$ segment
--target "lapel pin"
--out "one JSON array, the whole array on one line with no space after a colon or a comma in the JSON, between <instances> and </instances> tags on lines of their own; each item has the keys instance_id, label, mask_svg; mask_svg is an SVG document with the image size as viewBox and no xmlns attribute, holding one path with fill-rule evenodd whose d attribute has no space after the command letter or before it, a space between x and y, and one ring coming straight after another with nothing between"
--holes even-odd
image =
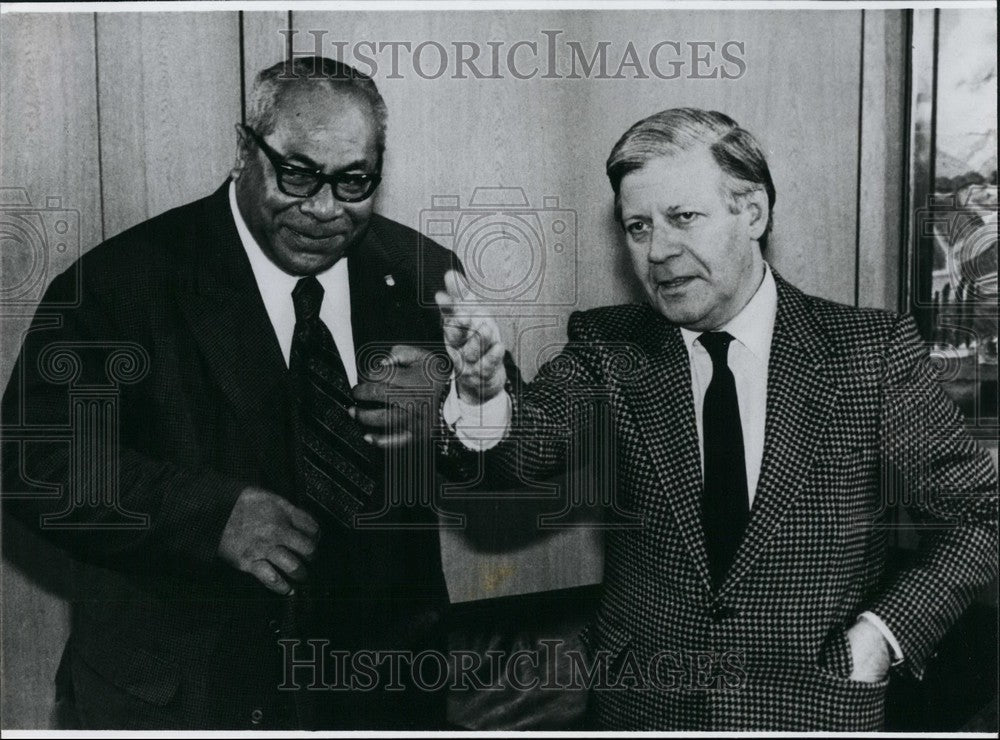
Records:
<instances>
[{"instance_id":1,"label":"lapel pin","mask_svg":"<svg viewBox=\"0 0 1000 740\"><path fill-rule=\"evenodd\" d=\"M393 274L386 274L384 277L385 284L390 287L395 287L395 280Z\"/></svg>"}]
</instances>

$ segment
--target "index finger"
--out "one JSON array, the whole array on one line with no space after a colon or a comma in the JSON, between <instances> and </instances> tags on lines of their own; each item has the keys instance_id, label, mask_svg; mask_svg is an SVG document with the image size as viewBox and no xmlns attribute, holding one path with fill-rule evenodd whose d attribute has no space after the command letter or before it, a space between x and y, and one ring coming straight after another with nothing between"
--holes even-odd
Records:
<instances>
[{"instance_id":1,"label":"index finger","mask_svg":"<svg viewBox=\"0 0 1000 740\"><path fill-rule=\"evenodd\" d=\"M386 389L384 384L380 383L367 382L363 382L356 385L352 390L353 399L359 403L384 403L386 395Z\"/></svg>"},{"instance_id":2,"label":"index finger","mask_svg":"<svg viewBox=\"0 0 1000 740\"><path fill-rule=\"evenodd\" d=\"M289 552L310 562L314 560L317 550L317 543L297 530L293 529L287 529L283 534L278 543L282 547L286 548ZM275 564L280 567L280 562Z\"/></svg>"},{"instance_id":3,"label":"index finger","mask_svg":"<svg viewBox=\"0 0 1000 740\"><path fill-rule=\"evenodd\" d=\"M293 527L307 536L312 539L316 539L320 533L320 529L319 525L316 521L308 512L293 505L289 505L287 512L289 516L289 520Z\"/></svg>"},{"instance_id":4,"label":"index finger","mask_svg":"<svg viewBox=\"0 0 1000 740\"><path fill-rule=\"evenodd\" d=\"M435 301L442 316L446 319L450 318L456 314L460 305L447 291L438 291L435 295Z\"/></svg>"},{"instance_id":5,"label":"index finger","mask_svg":"<svg viewBox=\"0 0 1000 740\"><path fill-rule=\"evenodd\" d=\"M456 270L448 270L444 277L445 287L448 294L456 303L463 303L468 301L470 296L470 292L466 279Z\"/></svg>"}]
</instances>

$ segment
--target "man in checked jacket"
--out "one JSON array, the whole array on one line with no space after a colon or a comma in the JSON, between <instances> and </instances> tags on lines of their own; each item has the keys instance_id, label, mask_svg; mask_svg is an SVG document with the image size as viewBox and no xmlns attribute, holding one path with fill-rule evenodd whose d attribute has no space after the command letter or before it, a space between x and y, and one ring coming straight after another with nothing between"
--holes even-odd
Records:
<instances>
[{"instance_id":1,"label":"man in checked jacket","mask_svg":"<svg viewBox=\"0 0 1000 740\"><path fill-rule=\"evenodd\" d=\"M437 296L457 377L441 411L447 427L462 421L461 436L446 431L444 458L471 472L480 466L513 482L537 480L565 470L570 448L592 424L595 394L610 401L616 507L639 517L641 527L613 529L607 536L603 598L585 638L606 672L591 691L595 724L617 730L880 730L887 685L894 670L921 676L937 642L997 571L997 478L989 457L964 431L962 417L931 376L913 320L886 312L848 307L805 295L780 277L763 259L776 194L764 156L754 138L724 114L673 108L638 122L617 142L606 164L627 249L649 302L596 309L571 315L566 348L527 385L508 383L497 324L471 301L454 273ZM926 526L915 562L899 573L888 574L889 517L894 496L903 496L915 521ZM484 427L477 439L464 431L472 419Z\"/></svg>"}]
</instances>

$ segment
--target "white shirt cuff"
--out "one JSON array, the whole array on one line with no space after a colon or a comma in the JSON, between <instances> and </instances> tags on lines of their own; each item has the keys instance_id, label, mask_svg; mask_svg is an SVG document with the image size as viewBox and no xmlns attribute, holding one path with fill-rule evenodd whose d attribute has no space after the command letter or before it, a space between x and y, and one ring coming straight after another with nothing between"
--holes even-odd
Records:
<instances>
[{"instance_id":1,"label":"white shirt cuff","mask_svg":"<svg viewBox=\"0 0 1000 740\"><path fill-rule=\"evenodd\" d=\"M873 625L883 636L889 645L893 654L892 666L900 665L904 659L901 647L889 628L880 617L870 611L866 611L859 614L858 620L863 619Z\"/></svg>"},{"instance_id":2,"label":"white shirt cuff","mask_svg":"<svg viewBox=\"0 0 1000 740\"><path fill-rule=\"evenodd\" d=\"M484 451L493 448L502 441L508 430L512 413L510 397L505 390L484 404L479 405L467 403L460 398L452 377L450 390L442 409L443 420L466 448L475 451Z\"/></svg>"}]
</instances>

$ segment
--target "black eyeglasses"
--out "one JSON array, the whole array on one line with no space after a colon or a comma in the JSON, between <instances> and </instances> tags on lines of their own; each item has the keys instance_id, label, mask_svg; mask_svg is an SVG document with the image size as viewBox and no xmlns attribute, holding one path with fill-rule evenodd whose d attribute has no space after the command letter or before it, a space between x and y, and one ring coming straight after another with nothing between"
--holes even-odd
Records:
<instances>
[{"instance_id":1,"label":"black eyeglasses","mask_svg":"<svg viewBox=\"0 0 1000 740\"><path fill-rule=\"evenodd\" d=\"M381 173L334 173L328 176L318 169L308 168L288 163L282 155L271 147L250 127L243 124L243 129L250 135L271 163L275 171L278 187L281 192L292 197L309 198L317 194L326 183L330 184L335 198L340 201L351 203L363 201L370 197L381 182Z\"/></svg>"}]
</instances>

